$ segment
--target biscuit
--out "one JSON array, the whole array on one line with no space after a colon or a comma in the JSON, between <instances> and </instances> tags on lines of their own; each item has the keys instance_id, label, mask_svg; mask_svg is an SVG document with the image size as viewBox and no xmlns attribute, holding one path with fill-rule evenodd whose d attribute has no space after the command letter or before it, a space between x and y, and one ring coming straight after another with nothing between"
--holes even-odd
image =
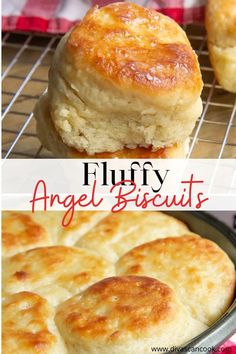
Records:
<instances>
[{"instance_id":1,"label":"biscuit","mask_svg":"<svg viewBox=\"0 0 236 354\"><path fill-rule=\"evenodd\" d=\"M151 9L144 8L132 3L120 3L112 3L100 9L96 6L89 11L81 22L61 39L55 53L49 75L48 94L49 112L55 128L65 145L78 151L91 155L107 152L112 153L126 148L133 149L137 147L151 148L153 151L185 142L192 131L196 121L202 111L202 102L200 96L202 88L202 80L197 57L190 44L184 31L170 18ZM45 130L40 136L50 134ZM37 108L34 114L38 120Z\"/></svg>"},{"instance_id":2,"label":"biscuit","mask_svg":"<svg viewBox=\"0 0 236 354\"><path fill-rule=\"evenodd\" d=\"M34 220L32 213L14 212L6 211L2 211L2 257L8 257L20 252L21 252L37 247L44 246L48 246L53 245L51 235L47 231L43 225Z\"/></svg>"},{"instance_id":3,"label":"biscuit","mask_svg":"<svg viewBox=\"0 0 236 354\"><path fill-rule=\"evenodd\" d=\"M234 265L224 251L217 245L211 241L193 234L176 238L167 238L150 242L135 248L123 256L117 263L116 269L118 275L144 275L152 277L164 282L174 289L178 297L186 307L187 306L193 317L208 325L214 323L226 310L230 305L233 299L235 287L235 272Z\"/></svg>"},{"instance_id":4,"label":"biscuit","mask_svg":"<svg viewBox=\"0 0 236 354\"><path fill-rule=\"evenodd\" d=\"M54 125L49 112L48 103L48 98L46 93L40 99L36 106L35 111L35 115L37 118L37 133L44 147L53 153L54 156L60 158L82 158L86 159L91 158L155 158L163 159L170 158L186 158L189 150L189 139L187 139L183 142L181 142L172 146L160 148L154 151L153 151L151 147L147 148L141 147L137 147L133 149L129 148L125 148L114 152L110 152L96 153L92 155L89 155L85 152L80 152L73 148L67 146L62 140L60 136L57 132Z\"/></svg>"},{"instance_id":5,"label":"biscuit","mask_svg":"<svg viewBox=\"0 0 236 354\"><path fill-rule=\"evenodd\" d=\"M236 5L235 0L229 0L226 2L222 0L208 0L206 14L206 27L208 35L208 46L211 63L214 69L215 74L222 87L228 91L236 93Z\"/></svg>"},{"instance_id":6,"label":"biscuit","mask_svg":"<svg viewBox=\"0 0 236 354\"><path fill-rule=\"evenodd\" d=\"M205 330L206 326L191 317L184 307L177 299L173 291L166 285L154 279L146 277L114 277L105 279L93 285L82 293L75 296L59 306L56 315L55 320L60 332L64 339L70 353L113 354L147 353L151 351L151 346L155 347L180 345Z\"/></svg>"},{"instance_id":7,"label":"biscuit","mask_svg":"<svg viewBox=\"0 0 236 354\"><path fill-rule=\"evenodd\" d=\"M33 213L24 211L14 212L3 211L2 214L2 256L7 257L31 249L44 246L60 245L73 246L78 241L81 236L93 227L104 217L109 214L109 212L101 211L75 211L71 223L66 227L62 227L62 220L65 213L64 211L37 211Z\"/></svg>"},{"instance_id":8,"label":"biscuit","mask_svg":"<svg viewBox=\"0 0 236 354\"><path fill-rule=\"evenodd\" d=\"M153 212L149 211L141 212L125 211L114 214L111 214L102 220L92 229L82 237L76 245L80 247L96 250L101 256L112 262L116 262L121 256L132 248L155 239L170 236L179 236L188 232L187 226L179 220L160 212Z\"/></svg>"},{"instance_id":9,"label":"biscuit","mask_svg":"<svg viewBox=\"0 0 236 354\"><path fill-rule=\"evenodd\" d=\"M44 212L36 211L32 217L38 222L45 227L50 234L53 239L54 245L61 245L72 246L78 241L81 236L87 232L97 224L102 219L109 214L109 212L101 211L75 211L72 219L69 225L65 226L67 227L62 226L62 221L66 211L50 211ZM68 221L68 217L66 220Z\"/></svg>"},{"instance_id":10,"label":"biscuit","mask_svg":"<svg viewBox=\"0 0 236 354\"><path fill-rule=\"evenodd\" d=\"M75 211L72 220L68 226L64 227L60 227L58 231L57 238L57 243L69 246L73 246L81 237L91 229L96 226L96 224L106 217L110 213L107 211ZM61 212L60 219L62 220L64 212Z\"/></svg>"},{"instance_id":11,"label":"biscuit","mask_svg":"<svg viewBox=\"0 0 236 354\"><path fill-rule=\"evenodd\" d=\"M22 291L32 291L46 298L51 304L55 305L67 299L71 296L83 290L88 286L101 279L108 276L114 275L114 267L104 260L94 252L88 250L62 246L47 247L38 248L21 253L6 259L3 263L3 289L5 294L10 294Z\"/></svg>"},{"instance_id":12,"label":"biscuit","mask_svg":"<svg viewBox=\"0 0 236 354\"><path fill-rule=\"evenodd\" d=\"M68 352L55 324L54 321L55 310L48 304L46 300L35 294L28 292L21 292L10 296L4 302L2 308L2 353L7 354L33 354L37 353L48 354L67 354Z\"/></svg>"}]
</instances>

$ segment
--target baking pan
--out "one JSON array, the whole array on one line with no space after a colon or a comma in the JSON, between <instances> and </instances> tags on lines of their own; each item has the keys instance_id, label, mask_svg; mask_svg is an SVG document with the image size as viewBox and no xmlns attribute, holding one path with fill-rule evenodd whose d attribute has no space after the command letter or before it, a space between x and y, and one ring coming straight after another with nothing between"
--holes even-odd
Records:
<instances>
[{"instance_id":1,"label":"baking pan","mask_svg":"<svg viewBox=\"0 0 236 354\"><path fill-rule=\"evenodd\" d=\"M211 240L218 244L229 256L236 267L236 234L227 226L211 215L203 212L198 212L167 212L167 214L171 215L186 223L192 231L197 233L203 237ZM212 347L216 348L233 335L236 331L236 298L233 303L223 316L213 325L207 330L184 345L181 349L181 353L194 352L212 352L203 349ZM179 353L179 351L173 351L170 353Z\"/></svg>"}]
</instances>

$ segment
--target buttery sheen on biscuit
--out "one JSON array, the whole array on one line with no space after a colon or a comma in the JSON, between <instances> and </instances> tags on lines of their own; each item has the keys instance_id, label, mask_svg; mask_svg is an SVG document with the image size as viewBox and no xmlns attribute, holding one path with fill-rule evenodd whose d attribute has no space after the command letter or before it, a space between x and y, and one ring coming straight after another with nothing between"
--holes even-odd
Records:
<instances>
[{"instance_id":1,"label":"buttery sheen on biscuit","mask_svg":"<svg viewBox=\"0 0 236 354\"><path fill-rule=\"evenodd\" d=\"M235 0L208 0L206 15L206 26L208 34L208 45L211 62L218 80L222 87L228 91L236 93L236 4Z\"/></svg>"},{"instance_id":2,"label":"buttery sheen on biscuit","mask_svg":"<svg viewBox=\"0 0 236 354\"><path fill-rule=\"evenodd\" d=\"M154 151L162 148L184 143L190 134L202 110L202 103L200 97L202 86L201 75L197 57L181 27L171 19L153 10L142 7L132 3L120 3L110 4L101 8L95 7L90 10L79 24L63 37L58 46L55 53L49 75L48 93L48 110L54 126L65 145L80 152L85 152L89 155L107 152L115 152L127 148L134 149L138 147L150 148ZM40 136L48 133L45 128L45 133L41 130ZM38 120L38 114L36 109L35 115Z\"/></svg>"},{"instance_id":3,"label":"buttery sheen on biscuit","mask_svg":"<svg viewBox=\"0 0 236 354\"><path fill-rule=\"evenodd\" d=\"M110 264L94 252L89 250L62 246L48 247L38 248L21 253L6 259L3 263L3 288L4 294L10 294L22 291L32 291L46 298L51 304L55 305L67 299L73 295L83 290L93 283L108 276L114 275L114 269Z\"/></svg>"},{"instance_id":4,"label":"buttery sheen on biscuit","mask_svg":"<svg viewBox=\"0 0 236 354\"><path fill-rule=\"evenodd\" d=\"M2 214L2 254L5 258L21 252L38 247L46 246L59 245L73 246L78 241L81 236L87 232L109 213L104 211L75 211L71 223L66 227L62 227L62 220L65 212L57 211L36 211L35 213L23 211L18 212L4 211Z\"/></svg>"},{"instance_id":5,"label":"buttery sheen on biscuit","mask_svg":"<svg viewBox=\"0 0 236 354\"><path fill-rule=\"evenodd\" d=\"M49 305L47 301L36 294L28 292L22 292L9 296L4 302L2 308L2 353L7 354L34 354L38 353L47 354L67 354L68 352L56 326L54 320L55 312L54 308Z\"/></svg>"},{"instance_id":6,"label":"buttery sheen on biscuit","mask_svg":"<svg viewBox=\"0 0 236 354\"><path fill-rule=\"evenodd\" d=\"M193 317L209 325L215 322L227 309L230 305L233 299L235 288L235 272L234 265L224 251L217 245L211 241L193 234L176 238L167 238L150 242L135 248L123 256L117 263L117 275L144 275L152 277L164 282L174 289L178 297L186 307L187 306Z\"/></svg>"},{"instance_id":7,"label":"buttery sheen on biscuit","mask_svg":"<svg viewBox=\"0 0 236 354\"><path fill-rule=\"evenodd\" d=\"M77 246L97 251L101 256L110 261L115 262L125 253L134 247L147 242L172 235L173 236L179 236L185 234L188 230L187 226L179 220L160 212L152 212L148 211L142 212L137 212L130 211L126 212L120 212L116 214L111 214L102 220L92 229L82 237L77 244Z\"/></svg>"},{"instance_id":8,"label":"buttery sheen on biscuit","mask_svg":"<svg viewBox=\"0 0 236 354\"><path fill-rule=\"evenodd\" d=\"M2 256L7 257L36 247L45 246L49 246L53 244L53 241L50 232L47 232L46 228L41 224L35 220L32 213L17 212L3 211L2 214Z\"/></svg>"},{"instance_id":9,"label":"buttery sheen on biscuit","mask_svg":"<svg viewBox=\"0 0 236 354\"><path fill-rule=\"evenodd\" d=\"M151 348L165 346L169 347L183 344L206 329L205 325L192 318L186 309L177 299L174 292L166 285L154 279L146 277L131 277L114 277L105 279L93 285L82 293L70 299L59 306L55 319L57 326L67 345L70 354L84 353L97 354L129 354L134 353L141 354L150 352Z\"/></svg>"}]
</instances>

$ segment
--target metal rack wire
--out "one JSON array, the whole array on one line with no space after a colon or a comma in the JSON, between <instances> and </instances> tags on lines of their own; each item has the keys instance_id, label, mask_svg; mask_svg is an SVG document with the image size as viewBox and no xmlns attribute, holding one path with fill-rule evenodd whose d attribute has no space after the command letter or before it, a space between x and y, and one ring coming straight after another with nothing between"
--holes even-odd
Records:
<instances>
[{"instance_id":1,"label":"metal rack wire","mask_svg":"<svg viewBox=\"0 0 236 354\"><path fill-rule=\"evenodd\" d=\"M36 134L35 120L32 113L33 108L39 96L47 86L47 75L52 56L60 37L42 34L20 33L3 33L2 44L3 48L2 73L2 101L3 107L2 120L2 158L53 158L52 154L43 148ZM221 88L217 83L209 61L204 27L200 25L187 25L185 29L190 40L199 57L204 83L202 96L204 104L204 110L196 125L191 137L191 143L189 157L194 158L236 158L236 95L228 93Z\"/></svg>"}]
</instances>

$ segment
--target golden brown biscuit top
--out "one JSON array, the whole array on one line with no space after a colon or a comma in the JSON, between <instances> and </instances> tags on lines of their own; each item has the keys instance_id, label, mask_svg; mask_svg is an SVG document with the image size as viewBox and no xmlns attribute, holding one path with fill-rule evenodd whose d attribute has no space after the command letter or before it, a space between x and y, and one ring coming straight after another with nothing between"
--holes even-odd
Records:
<instances>
[{"instance_id":1,"label":"golden brown biscuit top","mask_svg":"<svg viewBox=\"0 0 236 354\"><path fill-rule=\"evenodd\" d=\"M117 263L116 270L118 275L146 275L163 281L174 289L178 297L189 309L193 317L208 325L210 325L218 319L225 311L229 306L233 299L235 288L235 270L232 262L224 251L220 249L218 245L211 241L195 235L188 234L187 236L182 236L175 238L170 237L150 242L137 247L124 255Z\"/></svg>"},{"instance_id":2,"label":"golden brown biscuit top","mask_svg":"<svg viewBox=\"0 0 236 354\"><path fill-rule=\"evenodd\" d=\"M51 245L51 240L50 236L44 228L32 218L30 214L25 214L21 212L2 212L2 248L3 256L10 256L16 253L18 253L34 247L47 245Z\"/></svg>"},{"instance_id":3,"label":"golden brown biscuit top","mask_svg":"<svg viewBox=\"0 0 236 354\"><path fill-rule=\"evenodd\" d=\"M175 236L179 236L185 234L188 230L187 226L178 220L170 216L160 212L152 211L146 211L145 213L141 211L123 211L119 213L112 213L102 220L92 229L81 238L77 244L79 247L91 249L96 249L97 252L106 259L108 259L113 262L116 262L118 258L125 254L126 252L139 245L156 239L166 237L170 235Z\"/></svg>"},{"instance_id":4,"label":"golden brown biscuit top","mask_svg":"<svg viewBox=\"0 0 236 354\"><path fill-rule=\"evenodd\" d=\"M63 327L70 331L72 335L80 336L88 338L103 337L114 342L129 334L135 338L140 336L140 331L145 330L151 327L174 319L176 310L174 305L176 300L174 293L168 286L154 279L146 277L141 277L130 276L126 277L113 277L105 279L93 285L83 293L70 299L60 306L56 316L56 322L63 323Z\"/></svg>"},{"instance_id":5,"label":"golden brown biscuit top","mask_svg":"<svg viewBox=\"0 0 236 354\"><path fill-rule=\"evenodd\" d=\"M51 211L21 212L4 211L2 214L2 252L4 257L12 256L18 253L38 247L47 246L51 246L56 244L62 245L73 246L83 234L90 230L93 227L104 217L108 214L108 212L100 211L75 211L71 222L66 227L62 226L62 221L68 222L71 216L69 215L63 219L65 212L57 211Z\"/></svg>"},{"instance_id":6,"label":"golden brown biscuit top","mask_svg":"<svg viewBox=\"0 0 236 354\"><path fill-rule=\"evenodd\" d=\"M25 290L34 291L39 290L44 287L52 285L56 285L68 290L72 295L94 282L109 275L113 275L109 264L94 252L84 249L61 246L47 247L37 248L16 255L7 259L3 264L4 273L3 276L3 287L6 293L12 293Z\"/></svg>"},{"instance_id":7,"label":"golden brown biscuit top","mask_svg":"<svg viewBox=\"0 0 236 354\"><path fill-rule=\"evenodd\" d=\"M3 326L2 341L2 349L5 354L16 353L53 353L53 347L55 351L58 339L55 334L56 328L53 323L54 319L54 311L48 304L46 300L35 294L27 292L22 292L10 296L3 304L2 313L2 322Z\"/></svg>"},{"instance_id":8,"label":"golden brown biscuit top","mask_svg":"<svg viewBox=\"0 0 236 354\"><path fill-rule=\"evenodd\" d=\"M165 91L176 86L188 88L199 94L202 85L200 72L196 56L192 49L184 32L173 20L153 10L141 7L132 3L115 3L102 8L94 7L87 13L82 22L73 29L68 39L67 48L71 61L77 67L88 66L114 83L123 87L144 88L154 93L161 88Z\"/></svg>"},{"instance_id":9,"label":"golden brown biscuit top","mask_svg":"<svg viewBox=\"0 0 236 354\"><path fill-rule=\"evenodd\" d=\"M199 272L204 269L206 270L213 266L217 267L217 274L226 274L226 277L222 279L226 286L233 285L228 283L229 277L230 279L234 268L231 261L227 255L217 244L207 239L202 238L195 234L189 234L178 237L169 237L147 243L137 247L128 252L118 261L117 266L121 273L127 274L142 274L146 263L150 263L150 272L155 272L162 269L172 277L176 279L189 281L189 291L193 288L193 284L200 284ZM183 267L183 271L179 271L179 267ZM214 279L211 279L212 287L214 283ZM169 262L169 267L163 267L163 265L167 265Z\"/></svg>"}]
</instances>

